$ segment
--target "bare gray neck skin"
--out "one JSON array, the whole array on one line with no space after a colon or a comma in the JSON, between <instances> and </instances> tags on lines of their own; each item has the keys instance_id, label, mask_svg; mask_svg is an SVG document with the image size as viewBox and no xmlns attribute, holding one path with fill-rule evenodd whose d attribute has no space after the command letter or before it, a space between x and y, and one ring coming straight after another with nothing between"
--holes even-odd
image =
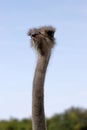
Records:
<instances>
[{"instance_id":1,"label":"bare gray neck skin","mask_svg":"<svg viewBox=\"0 0 87 130\"><path fill-rule=\"evenodd\" d=\"M45 76L49 60L50 56L51 55L47 56L40 56L39 54L38 59L35 72L33 83L33 90L32 97L33 95L32 106L32 120L33 130L46 130L45 116L44 107L44 84Z\"/></svg>"}]
</instances>

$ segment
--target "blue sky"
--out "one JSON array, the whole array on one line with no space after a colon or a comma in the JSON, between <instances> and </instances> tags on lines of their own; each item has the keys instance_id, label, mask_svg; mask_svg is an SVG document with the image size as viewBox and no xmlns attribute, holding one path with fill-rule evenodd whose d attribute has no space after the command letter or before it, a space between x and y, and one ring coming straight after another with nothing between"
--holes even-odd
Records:
<instances>
[{"instance_id":1,"label":"blue sky","mask_svg":"<svg viewBox=\"0 0 87 130\"><path fill-rule=\"evenodd\" d=\"M45 84L45 112L48 118L56 113L60 113L73 106L78 107L87 108L87 101L86 103L87 95L87 0L60 0L62 1L56 0L46 0L42 1L38 0L37 1L31 0L24 0L20 1L16 0L15 1L7 0L9 1L4 0L0 2L0 62L0 119L9 119L12 117L21 119L24 118L31 117L31 111L32 89L32 82L37 59L35 54L34 49L31 48L30 43L30 39L27 35L28 29L33 27L37 27L45 25L51 25L56 27L56 32L55 36L56 40L56 46L54 47L52 55L47 72Z\"/></svg>"}]
</instances>

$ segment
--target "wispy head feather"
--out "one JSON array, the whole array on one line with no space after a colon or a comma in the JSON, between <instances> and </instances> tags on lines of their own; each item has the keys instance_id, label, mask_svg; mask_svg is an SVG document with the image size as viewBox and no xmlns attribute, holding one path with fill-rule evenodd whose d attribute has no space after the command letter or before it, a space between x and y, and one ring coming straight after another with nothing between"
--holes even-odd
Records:
<instances>
[{"instance_id":1,"label":"wispy head feather","mask_svg":"<svg viewBox=\"0 0 87 130\"><path fill-rule=\"evenodd\" d=\"M52 50L50 49L54 46L55 42L54 34L55 32L55 28L51 26L42 26L44 27L30 29L28 33L29 36L31 36L31 42L32 44L38 52L38 53L42 55L46 55L48 53L50 53L48 52Z\"/></svg>"}]
</instances>

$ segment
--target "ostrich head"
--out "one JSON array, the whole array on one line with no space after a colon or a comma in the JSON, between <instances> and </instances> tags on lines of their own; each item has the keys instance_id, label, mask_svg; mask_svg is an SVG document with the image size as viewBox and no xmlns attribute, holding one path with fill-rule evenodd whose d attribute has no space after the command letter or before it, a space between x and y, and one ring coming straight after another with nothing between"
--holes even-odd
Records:
<instances>
[{"instance_id":1,"label":"ostrich head","mask_svg":"<svg viewBox=\"0 0 87 130\"><path fill-rule=\"evenodd\" d=\"M33 47L37 50L38 54L42 55L40 56L45 56L50 53L51 49L51 47L52 49L55 43L54 32L55 34L55 28L51 26L45 26L43 27L31 29L29 30L28 34L31 38L31 43Z\"/></svg>"}]
</instances>

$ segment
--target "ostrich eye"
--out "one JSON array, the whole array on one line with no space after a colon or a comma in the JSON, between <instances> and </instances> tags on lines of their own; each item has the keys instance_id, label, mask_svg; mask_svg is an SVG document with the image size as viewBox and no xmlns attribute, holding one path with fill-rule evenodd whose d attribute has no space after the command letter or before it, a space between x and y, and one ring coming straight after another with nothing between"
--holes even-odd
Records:
<instances>
[{"instance_id":1,"label":"ostrich eye","mask_svg":"<svg viewBox=\"0 0 87 130\"><path fill-rule=\"evenodd\" d=\"M47 31L48 36L53 37L54 33L53 31Z\"/></svg>"},{"instance_id":2,"label":"ostrich eye","mask_svg":"<svg viewBox=\"0 0 87 130\"><path fill-rule=\"evenodd\" d=\"M33 37L34 37L38 34L33 33L35 34L30 35Z\"/></svg>"},{"instance_id":3,"label":"ostrich eye","mask_svg":"<svg viewBox=\"0 0 87 130\"><path fill-rule=\"evenodd\" d=\"M35 37L35 36L40 34L40 32L34 32L36 33L32 33L31 36L34 37Z\"/></svg>"}]
</instances>

